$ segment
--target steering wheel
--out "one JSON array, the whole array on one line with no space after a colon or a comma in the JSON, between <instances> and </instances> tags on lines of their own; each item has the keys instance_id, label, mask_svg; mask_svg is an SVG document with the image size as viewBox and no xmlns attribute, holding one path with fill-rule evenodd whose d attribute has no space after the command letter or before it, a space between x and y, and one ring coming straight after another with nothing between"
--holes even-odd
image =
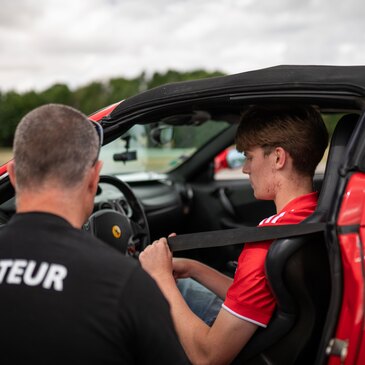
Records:
<instances>
[{"instance_id":1,"label":"steering wheel","mask_svg":"<svg viewBox=\"0 0 365 365\"><path fill-rule=\"evenodd\" d=\"M121 206L120 201L109 201L103 206L107 205L109 209L100 209L92 214L84 226L84 229L90 232L98 238L112 246L122 253L130 256L137 257L142 250L150 243L150 235L148 223L142 204L132 191L128 184L117 178L109 175L100 175L100 183L106 183L111 185L118 189L123 195L127 204L130 208L131 212L127 216L125 207Z\"/></svg>"}]
</instances>

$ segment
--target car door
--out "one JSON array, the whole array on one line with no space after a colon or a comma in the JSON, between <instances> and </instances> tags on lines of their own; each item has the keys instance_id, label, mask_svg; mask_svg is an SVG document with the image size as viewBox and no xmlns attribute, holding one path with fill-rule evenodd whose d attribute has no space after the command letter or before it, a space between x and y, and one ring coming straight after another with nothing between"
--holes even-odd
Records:
<instances>
[{"instance_id":1,"label":"car door","mask_svg":"<svg viewBox=\"0 0 365 365\"><path fill-rule=\"evenodd\" d=\"M342 175L337 190L337 209L334 204L333 218L336 222L337 236L329 236L329 242L332 246L331 255L332 264L335 269L336 279L333 283L333 295L330 310L331 318L338 318L332 322L332 336L327 340L329 359L329 365L344 364L360 365L365 363L365 335L364 331L365 321L365 264L364 260L365 252L365 150L363 143L365 136L365 115L363 114L360 118L348 146L341 171ZM336 256L336 246L339 248Z\"/></svg>"}]
</instances>

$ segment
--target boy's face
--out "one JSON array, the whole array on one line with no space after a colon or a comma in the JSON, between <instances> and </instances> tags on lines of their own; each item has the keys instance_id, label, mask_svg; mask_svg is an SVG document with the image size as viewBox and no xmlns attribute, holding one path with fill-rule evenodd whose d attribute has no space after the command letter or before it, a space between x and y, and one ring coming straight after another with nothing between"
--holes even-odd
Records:
<instances>
[{"instance_id":1,"label":"boy's face","mask_svg":"<svg viewBox=\"0 0 365 365\"><path fill-rule=\"evenodd\" d=\"M274 179L276 171L275 166L275 159L276 159L274 151L267 155L264 154L263 148L259 147L255 147L251 149L244 152L246 157L242 170L242 172L249 175L249 179L252 187L254 191L254 195L256 199L265 200L274 200L275 196L275 186Z\"/></svg>"}]
</instances>

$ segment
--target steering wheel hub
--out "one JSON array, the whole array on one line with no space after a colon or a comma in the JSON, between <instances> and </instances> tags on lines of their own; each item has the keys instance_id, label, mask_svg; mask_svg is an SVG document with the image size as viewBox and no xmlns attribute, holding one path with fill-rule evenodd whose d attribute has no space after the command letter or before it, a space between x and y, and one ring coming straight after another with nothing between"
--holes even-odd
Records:
<instances>
[{"instance_id":1,"label":"steering wheel hub","mask_svg":"<svg viewBox=\"0 0 365 365\"><path fill-rule=\"evenodd\" d=\"M95 236L113 247L123 254L128 254L131 256L137 256L144 249L146 245L150 243L150 237L147 219L142 205L128 185L115 177L103 175L100 178L100 182L112 185L118 189L124 196L132 212L130 217L123 213L124 209L101 209L93 213L89 218L87 223L85 224L84 229L90 232ZM113 204L108 204L112 206Z\"/></svg>"},{"instance_id":2,"label":"steering wheel hub","mask_svg":"<svg viewBox=\"0 0 365 365\"><path fill-rule=\"evenodd\" d=\"M108 244L115 248L119 251L125 254L127 253L128 245L132 236L132 232L129 221L127 217L121 213L110 209L104 209L94 213L89 219L88 224L89 225L88 229L97 237Z\"/></svg>"}]
</instances>

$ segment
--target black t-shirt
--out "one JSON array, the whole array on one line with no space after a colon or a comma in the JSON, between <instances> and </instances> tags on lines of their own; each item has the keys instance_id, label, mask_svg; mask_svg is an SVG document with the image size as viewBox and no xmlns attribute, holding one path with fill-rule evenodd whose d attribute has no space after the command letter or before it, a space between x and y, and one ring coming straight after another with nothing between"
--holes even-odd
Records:
<instances>
[{"instance_id":1,"label":"black t-shirt","mask_svg":"<svg viewBox=\"0 0 365 365\"><path fill-rule=\"evenodd\" d=\"M48 213L34 213L15 214L8 224L0 229L0 364L24 363L36 364L186 364L188 361L177 338L169 312L169 306L154 282L140 267L138 262L123 255L85 232L74 228L62 218Z\"/></svg>"}]
</instances>

